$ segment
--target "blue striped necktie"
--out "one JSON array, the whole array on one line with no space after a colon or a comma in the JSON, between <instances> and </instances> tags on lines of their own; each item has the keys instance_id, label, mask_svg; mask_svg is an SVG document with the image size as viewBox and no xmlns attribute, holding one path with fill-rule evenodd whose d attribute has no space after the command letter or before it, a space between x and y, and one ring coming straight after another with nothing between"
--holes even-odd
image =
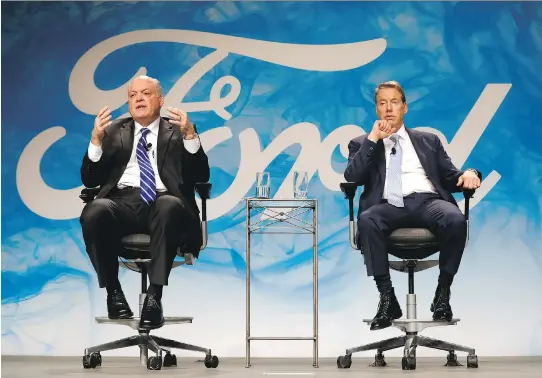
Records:
<instances>
[{"instance_id":1,"label":"blue striped necktie","mask_svg":"<svg viewBox=\"0 0 542 378\"><path fill-rule=\"evenodd\" d=\"M397 134L394 134L389 137L394 143L395 153L390 154L390 162L387 177L387 202L397 207L404 207L402 187L402 149L399 142L399 138Z\"/></svg>"},{"instance_id":2,"label":"blue striped necktie","mask_svg":"<svg viewBox=\"0 0 542 378\"><path fill-rule=\"evenodd\" d=\"M137 146L136 154L140 170L140 190L143 201L149 205L156 199L156 189L155 174L146 149L147 143L146 138L150 130L144 127L141 132L141 136Z\"/></svg>"}]
</instances>

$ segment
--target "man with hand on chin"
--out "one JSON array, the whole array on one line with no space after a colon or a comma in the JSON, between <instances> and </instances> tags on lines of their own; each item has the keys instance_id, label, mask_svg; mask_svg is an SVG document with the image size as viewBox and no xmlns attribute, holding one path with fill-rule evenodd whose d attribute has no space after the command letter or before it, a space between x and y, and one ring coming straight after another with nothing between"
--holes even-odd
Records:
<instances>
[{"instance_id":1,"label":"man with hand on chin","mask_svg":"<svg viewBox=\"0 0 542 378\"><path fill-rule=\"evenodd\" d=\"M118 256L121 238L129 234L141 233L150 234L151 259L147 269L150 283L141 313L140 328L151 329L161 327L164 321L161 299L163 286L168 284L168 278L178 248L198 256L202 240L198 207L195 198L195 182L208 182L210 175L210 170L207 156L202 148L194 126L185 111L168 107L170 120L160 117L160 110L164 103L162 89L158 80L147 76L140 76L130 82L128 90L128 104L131 117L111 121L111 111L105 106L96 117L90 143L84 155L81 170L82 183L87 187L101 187L96 198L84 207L80 219L87 252L98 276L99 287L107 289L107 305L109 319L128 319L134 316L128 304L118 279Z\"/></svg>"},{"instance_id":2,"label":"man with hand on chin","mask_svg":"<svg viewBox=\"0 0 542 378\"><path fill-rule=\"evenodd\" d=\"M402 311L395 295L390 276L386 238L396 229L410 227L428 228L436 235L442 245L439 260L440 274L432 305L433 319L450 321L453 315L450 303L450 289L454 277L458 270L466 242L466 220L452 195L463 188L476 190L480 185L480 180L475 169L459 170L454 166L437 136L430 133L406 128L403 121L408 109L405 93L400 84L394 81L381 83L375 90L376 113L379 119L374 124L370 133L353 139L349 144L349 159L344 175L346 180L365 187L359 201L357 244L364 253L368 276L373 276L380 294L380 299L376 315L371 324L371 330L382 329L390 326L393 320L402 317Z\"/></svg>"}]
</instances>

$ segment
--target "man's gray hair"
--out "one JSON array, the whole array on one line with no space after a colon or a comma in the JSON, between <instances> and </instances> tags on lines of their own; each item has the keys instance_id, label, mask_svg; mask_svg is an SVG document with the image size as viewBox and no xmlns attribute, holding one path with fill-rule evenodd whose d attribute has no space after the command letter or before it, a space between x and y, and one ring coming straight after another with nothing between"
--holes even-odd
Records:
<instances>
[{"instance_id":1,"label":"man's gray hair","mask_svg":"<svg viewBox=\"0 0 542 378\"><path fill-rule=\"evenodd\" d=\"M142 79L147 80L153 82L156 86L158 94L158 95L162 95L162 88L159 80L155 78L145 75L141 75L132 79L129 84L129 88L134 80L137 79Z\"/></svg>"}]
</instances>

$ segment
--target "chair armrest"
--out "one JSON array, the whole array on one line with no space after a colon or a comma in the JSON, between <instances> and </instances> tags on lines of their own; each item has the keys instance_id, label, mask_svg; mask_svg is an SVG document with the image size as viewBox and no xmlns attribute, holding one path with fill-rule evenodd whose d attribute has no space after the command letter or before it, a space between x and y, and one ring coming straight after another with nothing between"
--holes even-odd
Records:
<instances>
[{"instance_id":1,"label":"chair armrest","mask_svg":"<svg viewBox=\"0 0 542 378\"><path fill-rule=\"evenodd\" d=\"M475 192L475 189L462 189L462 190L465 200L467 200L473 196ZM481 182L483 178L483 177L482 173L480 171L476 171L478 177Z\"/></svg>"},{"instance_id":2,"label":"chair armrest","mask_svg":"<svg viewBox=\"0 0 542 378\"><path fill-rule=\"evenodd\" d=\"M355 197L356 191L358 186L356 183L348 182L342 182L344 183L340 183L340 187L341 191L345 194L345 198L352 199Z\"/></svg>"},{"instance_id":3,"label":"chair armrest","mask_svg":"<svg viewBox=\"0 0 542 378\"><path fill-rule=\"evenodd\" d=\"M85 188L81 191L81 195L78 197L82 199L84 203L88 203L94 200L96 196L99 192L100 191L100 187L97 187L93 188Z\"/></svg>"},{"instance_id":4,"label":"chair armrest","mask_svg":"<svg viewBox=\"0 0 542 378\"><path fill-rule=\"evenodd\" d=\"M201 198L201 219L202 233L203 243L199 250L202 250L206 248L208 238L207 219L207 201L211 195L212 184L207 182L200 182L195 184L195 190Z\"/></svg>"},{"instance_id":5,"label":"chair armrest","mask_svg":"<svg viewBox=\"0 0 542 378\"><path fill-rule=\"evenodd\" d=\"M470 199L474 196L476 190L474 189L462 189L462 192L465 200L464 205L465 206L464 211L465 218L468 220L469 218L470 203ZM477 175L480 180L480 182L482 181L483 177L482 173L480 171L476 170Z\"/></svg>"},{"instance_id":6,"label":"chair armrest","mask_svg":"<svg viewBox=\"0 0 542 378\"><path fill-rule=\"evenodd\" d=\"M195 184L195 190L198 194L202 200L206 200L210 198L211 193L212 185L211 183L205 183L201 182Z\"/></svg>"},{"instance_id":7,"label":"chair armrest","mask_svg":"<svg viewBox=\"0 0 542 378\"><path fill-rule=\"evenodd\" d=\"M212 185L211 183L204 183L200 182L202 183L196 183L195 186L195 190L198 194L200 197L202 201L202 207L201 211L202 217L202 222L206 223L207 221L207 210L206 208L207 204L207 200L210 198Z\"/></svg>"},{"instance_id":8,"label":"chair armrest","mask_svg":"<svg viewBox=\"0 0 542 378\"><path fill-rule=\"evenodd\" d=\"M349 204L349 220L352 221L354 220L354 200L358 185L359 184L348 182L342 182L344 183L340 183L340 188L343 193L348 200Z\"/></svg>"},{"instance_id":9,"label":"chair armrest","mask_svg":"<svg viewBox=\"0 0 542 378\"><path fill-rule=\"evenodd\" d=\"M354 219L354 200L358 185L359 184L348 182L340 183L340 188L343 193L348 200L349 206L349 237L352 248L357 250L358 248L356 244L356 222Z\"/></svg>"}]
</instances>

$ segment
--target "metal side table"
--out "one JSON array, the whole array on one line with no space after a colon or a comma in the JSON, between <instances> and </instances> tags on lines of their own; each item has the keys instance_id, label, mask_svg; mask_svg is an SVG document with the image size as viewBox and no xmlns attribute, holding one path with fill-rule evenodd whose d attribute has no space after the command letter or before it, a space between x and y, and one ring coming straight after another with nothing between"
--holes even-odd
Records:
<instances>
[{"instance_id":1,"label":"metal side table","mask_svg":"<svg viewBox=\"0 0 542 378\"><path fill-rule=\"evenodd\" d=\"M246 198L246 317L246 368L250 367L250 342L254 340L302 340L313 341L313 366L318 369L318 199L280 199ZM250 258L251 234L308 234L313 236L313 335L305 337L277 337L251 336L250 330L251 326L250 315ZM267 216L251 224L251 215L253 211ZM302 215L312 211L312 223L302 219Z\"/></svg>"}]
</instances>

